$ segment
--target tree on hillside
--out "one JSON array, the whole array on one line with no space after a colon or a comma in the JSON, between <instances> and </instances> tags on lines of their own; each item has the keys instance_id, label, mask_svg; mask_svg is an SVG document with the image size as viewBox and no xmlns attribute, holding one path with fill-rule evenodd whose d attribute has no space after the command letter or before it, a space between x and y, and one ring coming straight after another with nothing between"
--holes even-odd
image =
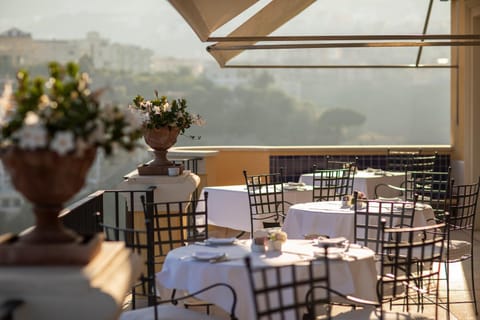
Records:
<instances>
[{"instance_id":1,"label":"tree on hillside","mask_svg":"<svg viewBox=\"0 0 480 320\"><path fill-rule=\"evenodd\" d=\"M365 115L353 110L340 108L336 108L332 109L328 109L320 116L319 123L320 126L325 128L331 135L332 142L335 144L339 144L344 139L348 132L351 128L356 126L360 126L364 123L366 119Z\"/></svg>"}]
</instances>

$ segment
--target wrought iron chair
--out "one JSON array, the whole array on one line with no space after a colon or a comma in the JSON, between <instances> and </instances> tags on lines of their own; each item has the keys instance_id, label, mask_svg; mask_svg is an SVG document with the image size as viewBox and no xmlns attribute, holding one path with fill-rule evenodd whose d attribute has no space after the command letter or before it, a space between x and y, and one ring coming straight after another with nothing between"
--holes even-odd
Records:
<instances>
[{"instance_id":1,"label":"wrought iron chair","mask_svg":"<svg viewBox=\"0 0 480 320\"><path fill-rule=\"evenodd\" d=\"M343 169L353 167L356 169L358 160L357 156L353 161L347 161L335 160L330 157L331 156L325 156L326 160L325 161L326 165L326 169Z\"/></svg>"},{"instance_id":2,"label":"wrought iron chair","mask_svg":"<svg viewBox=\"0 0 480 320\"><path fill-rule=\"evenodd\" d=\"M354 191L354 242L371 249L377 254L381 254L381 248L383 241L381 237L382 222L383 220L388 228L412 227L415 214L416 198L412 201L393 201L371 200L358 199L358 193Z\"/></svg>"},{"instance_id":3,"label":"wrought iron chair","mask_svg":"<svg viewBox=\"0 0 480 320\"><path fill-rule=\"evenodd\" d=\"M442 261L445 265L447 296L447 309L449 312L451 303L473 303L475 310L475 314L478 315L477 303L475 285L474 251L473 247L475 220L480 184L480 176L475 183L459 185L454 185L451 190L451 196L448 208L449 215L447 223L447 239L445 247L446 253ZM470 260L471 292L472 298L459 301L452 302L450 298L450 263L460 262L466 260Z\"/></svg>"},{"instance_id":4,"label":"wrought iron chair","mask_svg":"<svg viewBox=\"0 0 480 320\"><path fill-rule=\"evenodd\" d=\"M387 152L387 156L386 161L387 159L385 170L395 172L404 172L405 166L409 166L413 162L413 158L420 155L421 150L408 151L399 151L388 149Z\"/></svg>"},{"instance_id":5,"label":"wrought iron chair","mask_svg":"<svg viewBox=\"0 0 480 320\"><path fill-rule=\"evenodd\" d=\"M328 317L330 309L328 306L331 300L330 295L329 265L326 253L324 255L317 260L305 261L290 265L276 266L253 266L250 256L245 258L245 262L249 276L249 282L254 301L256 320L267 319L315 319L316 307L320 305L326 306Z\"/></svg>"},{"instance_id":6,"label":"wrought iron chair","mask_svg":"<svg viewBox=\"0 0 480 320\"><path fill-rule=\"evenodd\" d=\"M451 168L449 167L446 172L423 171L405 171L404 201L412 201L416 196L418 202L430 205L434 211L436 219L440 221L445 213L446 212L450 196L450 192L453 182L451 175Z\"/></svg>"},{"instance_id":7,"label":"wrought iron chair","mask_svg":"<svg viewBox=\"0 0 480 320\"><path fill-rule=\"evenodd\" d=\"M376 198L386 200L395 200L412 201L416 195L419 203L425 203L431 205L435 212L436 216L440 216L445 212L447 203L448 202L449 192L452 182L450 166L446 171L442 172L430 171L419 171L405 170L405 178L404 183L400 187L384 184L380 184L375 187L375 192ZM383 197L381 191L385 189L396 190L399 192L399 197L392 198L388 197Z\"/></svg>"},{"instance_id":8,"label":"wrought iron chair","mask_svg":"<svg viewBox=\"0 0 480 320\"><path fill-rule=\"evenodd\" d=\"M338 201L342 200L344 196L353 194L353 188L355 169L354 165L347 168L335 169L319 169L314 165L312 169L313 174L313 178L312 201Z\"/></svg>"},{"instance_id":9,"label":"wrought iron chair","mask_svg":"<svg viewBox=\"0 0 480 320\"><path fill-rule=\"evenodd\" d=\"M131 289L131 309L137 309L137 300L142 298L147 300L149 306L155 305L157 298L156 294L155 275L153 253L153 243L148 239L151 239L151 235L150 220L145 219L145 228L140 229L136 229L132 227L128 227L115 225L111 225L104 223L103 220L98 223L102 229L107 241L123 241L126 247L131 249L135 253L140 256L144 263L144 267L142 272L138 279L138 282L133 285Z\"/></svg>"},{"instance_id":10,"label":"wrought iron chair","mask_svg":"<svg viewBox=\"0 0 480 320\"><path fill-rule=\"evenodd\" d=\"M382 302L391 303L399 298L404 297L406 311L408 312L412 301L412 294L418 297L418 301L414 302L418 306L422 306L425 298L435 304L435 319L438 319L440 262L443 254L444 244L446 236L444 223L414 228L387 228L384 220L381 229L382 246L381 251L381 277L379 283L379 297L382 297Z\"/></svg>"},{"instance_id":11,"label":"wrought iron chair","mask_svg":"<svg viewBox=\"0 0 480 320\"><path fill-rule=\"evenodd\" d=\"M264 228L273 228L280 227L283 223L285 216L285 205L283 183L283 168L280 168L280 172L267 174L249 175L245 169L243 173L247 189L249 202L251 227L251 231L250 235L252 236L256 228L255 227L256 221L261 221Z\"/></svg>"},{"instance_id":12,"label":"wrought iron chair","mask_svg":"<svg viewBox=\"0 0 480 320\"><path fill-rule=\"evenodd\" d=\"M105 233L107 240L120 241L125 241L126 247L130 248L143 259L147 271L140 276L141 283L147 283L147 292L149 303L149 307L139 308L132 305L132 310L125 311L121 314L119 319L123 320L152 319L156 320L169 319L218 319L203 313L198 312L177 306L178 302L187 300L193 298L200 293L218 287L225 287L232 293L232 306L230 312L230 319L236 319L235 313L236 303L236 292L230 285L223 283L217 283L199 290L194 293L177 297L173 296L167 300L160 300L156 293L155 276L155 266L153 232L150 219L145 219L145 229L137 229L113 226L100 223ZM132 289L132 294L135 295L136 285Z\"/></svg>"},{"instance_id":13,"label":"wrought iron chair","mask_svg":"<svg viewBox=\"0 0 480 320\"><path fill-rule=\"evenodd\" d=\"M438 156L437 152L433 153L435 154L430 155L426 155L422 154L418 155L414 155L410 164L407 166L408 170L415 171L426 171L426 172L435 170L435 167Z\"/></svg>"},{"instance_id":14,"label":"wrought iron chair","mask_svg":"<svg viewBox=\"0 0 480 320\"><path fill-rule=\"evenodd\" d=\"M197 242L201 242L209 238L208 227L208 192L205 192L202 199L187 201L156 202L150 203L145 201L145 198L141 198L146 213L150 212L152 216L148 218L152 221L151 227L152 229L152 241L155 251L154 256L155 272L160 272L165 258L168 252L176 248ZM189 299L183 302L186 308L195 307L206 307L206 314L210 314L210 309L211 303L195 299ZM172 300L175 296L176 290L172 291Z\"/></svg>"}]
</instances>

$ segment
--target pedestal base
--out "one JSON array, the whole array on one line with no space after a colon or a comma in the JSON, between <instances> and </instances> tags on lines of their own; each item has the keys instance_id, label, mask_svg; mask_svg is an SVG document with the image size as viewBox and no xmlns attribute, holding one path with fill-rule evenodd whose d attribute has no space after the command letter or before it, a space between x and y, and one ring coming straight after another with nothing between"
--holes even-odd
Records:
<instances>
[{"instance_id":1,"label":"pedestal base","mask_svg":"<svg viewBox=\"0 0 480 320\"><path fill-rule=\"evenodd\" d=\"M15 265L29 266L38 265L50 266L73 265L80 266L88 264L96 255L100 249L101 245L103 241L103 237L99 234L89 237L85 237L79 242L60 244L41 244L25 243L18 241L19 237L12 234L8 234L0 237L0 266Z\"/></svg>"},{"instance_id":2,"label":"pedestal base","mask_svg":"<svg viewBox=\"0 0 480 320\"><path fill-rule=\"evenodd\" d=\"M182 174L185 167L181 164L161 165L153 165L149 163L146 163L141 165L137 167L138 173L138 174L143 176L158 175L168 175L168 168L177 167L178 167L180 172L178 173Z\"/></svg>"},{"instance_id":3,"label":"pedestal base","mask_svg":"<svg viewBox=\"0 0 480 320\"><path fill-rule=\"evenodd\" d=\"M127 293L140 274L143 260L128 249L123 242L103 241L98 253L90 263L84 266L36 266L22 267L0 266L0 303L15 298L25 302L15 311L14 320L47 320L58 319L79 320L96 319L109 320L118 319Z\"/></svg>"}]
</instances>

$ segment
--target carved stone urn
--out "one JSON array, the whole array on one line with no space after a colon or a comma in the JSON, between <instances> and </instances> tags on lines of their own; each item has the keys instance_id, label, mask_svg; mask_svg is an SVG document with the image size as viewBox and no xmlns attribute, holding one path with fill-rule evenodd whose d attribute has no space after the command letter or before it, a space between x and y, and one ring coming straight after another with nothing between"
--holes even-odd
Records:
<instances>
[{"instance_id":1,"label":"carved stone urn","mask_svg":"<svg viewBox=\"0 0 480 320\"><path fill-rule=\"evenodd\" d=\"M168 169L174 167L179 167L179 171L181 174L183 170L183 166L175 164L167 159L167 155L168 149L172 147L176 143L178 135L180 134L180 129L175 127L161 127L163 128L145 129L144 132L144 140L153 150L155 156L154 160L142 165L137 168L140 175L168 175Z\"/></svg>"},{"instance_id":2,"label":"carved stone urn","mask_svg":"<svg viewBox=\"0 0 480 320\"><path fill-rule=\"evenodd\" d=\"M32 203L35 220L34 228L19 236L8 246L2 244L0 259L0 263L13 264L84 264L95 254L97 244L86 245L82 243L85 239L63 225L59 215L63 208L64 203L74 196L83 186L89 169L95 159L96 148L89 148L82 156L72 155L60 155L55 152L46 150L26 150L11 147L1 150L0 154L5 170L9 173L13 186L28 200Z\"/></svg>"}]
</instances>

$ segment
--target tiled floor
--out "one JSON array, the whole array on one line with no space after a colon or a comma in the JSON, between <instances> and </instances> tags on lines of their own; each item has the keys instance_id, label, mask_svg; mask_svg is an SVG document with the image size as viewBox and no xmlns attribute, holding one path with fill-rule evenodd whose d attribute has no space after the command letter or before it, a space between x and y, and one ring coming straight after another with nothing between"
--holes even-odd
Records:
<instances>
[{"instance_id":1,"label":"tiled floor","mask_svg":"<svg viewBox=\"0 0 480 320\"><path fill-rule=\"evenodd\" d=\"M451 301L464 301L471 300L471 295L469 287L471 286L470 268L468 260L467 262L451 264L450 272L452 281L451 290ZM480 319L480 316L475 315L475 310L472 303L451 304L451 314L450 319L455 320L471 320ZM476 295L480 298L480 230L475 233L474 245L475 265L475 273ZM434 307L430 305L431 306L425 306L425 309L421 313L429 319L435 319ZM442 281L440 288L440 298L442 302L445 302L446 293L444 281ZM225 312L217 308L213 308L212 313L228 319L228 317ZM438 319L447 319L447 315L445 309L440 308ZM340 310L335 308L334 312L338 312ZM412 311L416 311L416 308L414 307ZM198 309L201 312L205 309ZM476 304L480 306L480 302Z\"/></svg>"}]
</instances>

